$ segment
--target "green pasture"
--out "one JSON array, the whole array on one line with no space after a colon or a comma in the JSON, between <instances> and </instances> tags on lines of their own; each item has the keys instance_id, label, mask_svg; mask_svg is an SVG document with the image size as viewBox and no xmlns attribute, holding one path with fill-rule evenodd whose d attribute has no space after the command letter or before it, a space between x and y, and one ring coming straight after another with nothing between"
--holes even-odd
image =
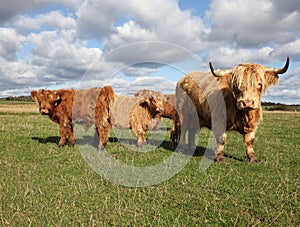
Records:
<instances>
[{"instance_id":1,"label":"green pasture","mask_svg":"<svg viewBox=\"0 0 300 227\"><path fill-rule=\"evenodd\" d=\"M241 136L234 132L228 133L225 162L221 163L213 163L203 172L198 171L210 133L210 130L203 129L199 138L198 151L175 176L158 184L145 187L124 186L111 181L95 172L83 158L81 148L86 145L80 142L74 147L58 148L59 133L58 126L45 117L37 113L2 112L0 107L0 226L299 226L300 222L299 184L300 174L300 113L264 113L264 119L258 130L254 149L257 157L263 162L257 163L245 163L244 158L245 152ZM159 147L150 144L149 149L143 152L136 150L134 140L128 139L126 146L115 139L112 132L107 149L110 156L123 164L137 166L149 166L161 162L171 156L169 136L164 133L160 136L160 130L155 136L163 141ZM85 139L93 140L92 135Z\"/></svg>"}]
</instances>

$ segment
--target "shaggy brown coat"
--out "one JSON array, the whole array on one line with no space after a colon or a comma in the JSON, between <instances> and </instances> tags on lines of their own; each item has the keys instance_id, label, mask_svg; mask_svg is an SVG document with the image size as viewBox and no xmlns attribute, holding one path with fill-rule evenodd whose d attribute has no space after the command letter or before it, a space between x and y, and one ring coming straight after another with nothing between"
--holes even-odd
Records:
<instances>
[{"instance_id":1,"label":"shaggy brown coat","mask_svg":"<svg viewBox=\"0 0 300 227\"><path fill-rule=\"evenodd\" d=\"M163 110L163 111L156 116L155 121L154 130L157 130L159 127L161 117L162 118L167 118L171 120L172 122L172 127L171 131L170 136L172 143L172 147L175 148L175 144L179 141L178 140L180 133L180 121L179 116L176 110L176 98L175 94L169 94L163 95L162 93L144 89L140 90L136 93L131 93L136 97L143 97L147 95L151 95L156 94L164 97L165 99Z\"/></svg>"},{"instance_id":2,"label":"shaggy brown coat","mask_svg":"<svg viewBox=\"0 0 300 227\"><path fill-rule=\"evenodd\" d=\"M176 92L177 102L177 110L179 111L182 124L180 140L179 145L185 148L185 135L188 131L188 141L189 149L193 150L196 148L195 141L195 133L202 127L207 127L214 132L217 144L215 155L215 161L222 161L224 158L224 147L226 140L226 130L234 130L239 132L243 135L246 148L246 160L252 162L258 161L254 154L253 145L258 124L262 117L261 101L260 98L262 93L271 85L275 85L278 81L278 75L286 72L289 65L289 57L283 69L274 69L251 63L245 64L241 64L229 70L222 71L218 70L215 71L210 62L211 72L193 72L183 77L177 84Z\"/></svg>"},{"instance_id":3,"label":"shaggy brown coat","mask_svg":"<svg viewBox=\"0 0 300 227\"><path fill-rule=\"evenodd\" d=\"M163 107L164 101L162 97L156 96L135 97L121 96L117 96L114 106L113 122L113 126L124 129L131 129L137 137L137 146L142 146L146 145L146 131L152 126L152 121L159 113L163 111Z\"/></svg>"},{"instance_id":4,"label":"shaggy brown coat","mask_svg":"<svg viewBox=\"0 0 300 227\"><path fill-rule=\"evenodd\" d=\"M73 127L73 123L78 123L83 125L86 130L95 124L99 139L99 149L103 149L107 143L109 131L111 124L111 116L115 95L111 86L106 86L102 88L94 88L86 90L46 90L32 91L31 94L32 98L38 103L40 113L44 115L48 115L53 122L60 124L60 133L61 137L59 143L60 148L65 145L67 135L69 138L68 146L72 146L75 144L75 140Z\"/></svg>"}]
</instances>

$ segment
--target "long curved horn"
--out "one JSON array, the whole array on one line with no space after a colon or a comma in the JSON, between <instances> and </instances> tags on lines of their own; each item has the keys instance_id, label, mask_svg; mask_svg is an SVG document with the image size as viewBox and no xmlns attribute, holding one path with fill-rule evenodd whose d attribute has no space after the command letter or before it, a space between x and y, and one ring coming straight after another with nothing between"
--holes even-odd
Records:
<instances>
[{"instance_id":1,"label":"long curved horn","mask_svg":"<svg viewBox=\"0 0 300 227\"><path fill-rule=\"evenodd\" d=\"M264 67L267 69L264 71L269 72L273 72L277 74L284 74L288 69L290 60L288 56L284 67L282 68L278 68Z\"/></svg>"},{"instance_id":2,"label":"long curved horn","mask_svg":"<svg viewBox=\"0 0 300 227\"><path fill-rule=\"evenodd\" d=\"M209 62L209 66L212 74L214 74L212 75L216 77L220 77L223 75L216 74L214 71L214 69L211 62Z\"/></svg>"},{"instance_id":3,"label":"long curved horn","mask_svg":"<svg viewBox=\"0 0 300 227\"><path fill-rule=\"evenodd\" d=\"M290 60L288 56L286 62L286 63L284 67L283 68L275 69L274 72L278 74L284 74L288 69Z\"/></svg>"},{"instance_id":4,"label":"long curved horn","mask_svg":"<svg viewBox=\"0 0 300 227\"><path fill-rule=\"evenodd\" d=\"M232 70L219 70L215 71L211 62L209 62L210 69L212 74L214 75L212 76L218 77L222 77L232 72Z\"/></svg>"}]
</instances>

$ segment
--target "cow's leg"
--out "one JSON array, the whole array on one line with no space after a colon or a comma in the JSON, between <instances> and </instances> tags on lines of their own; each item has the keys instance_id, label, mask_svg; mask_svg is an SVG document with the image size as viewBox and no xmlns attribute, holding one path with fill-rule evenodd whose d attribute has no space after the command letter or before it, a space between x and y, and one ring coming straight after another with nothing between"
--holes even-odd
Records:
<instances>
[{"instance_id":1,"label":"cow's leg","mask_svg":"<svg viewBox=\"0 0 300 227\"><path fill-rule=\"evenodd\" d=\"M157 131L159 129L161 118L159 117L155 118L154 117L152 124L153 122L152 126L153 125L152 129L153 131Z\"/></svg>"},{"instance_id":2,"label":"cow's leg","mask_svg":"<svg viewBox=\"0 0 300 227\"><path fill-rule=\"evenodd\" d=\"M179 140L178 145L179 149L184 150L186 149L186 135L189 130L190 126L189 123L191 122L188 119L188 115L186 114L184 114L180 120L181 124L177 125L177 131L179 131Z\"/></svg>"},{"instance_id":3,"label":"cow's leg","mask_svg":"<svg viewBox=\"0 0 300 227\"><path fill-rule=\"evenodd\" d=\"M179 136L179 141L178 145L180 148L184 148L185 146L185 140L187 129L185 124L183 121L183 124L181 126L181 132Z\"/></svg>"},{"instance_id":4,"label":"cow's leg","mask_svg":"<svg viewBox=\"0 0 300 227\"><path fill-rule=\"evenodd\" d=\"M220 162L224 161L224 149L226 141L226 133L224 133L220 136L221 135L215 135L217 144L217 147L215 151L215 161Z\"/></svg>"},{"instance_id":5,"label":"cow's leg","mask_svg":"<svg viewBox=\"0 0 300 227\"><path fill-rule=\"evenodd\" d=\"M259 160L255 157L254 152L253 145L255 138L255 132L251 132L243 135L244 137L244 143L246 147L246 161L251 162L259 162Z\"/></svg>"},{"instance_id":6,"label":"cow's leg","mask_svg":"<svg viewBox=\"0 0 300 227\"><path fill-rule=\"evenodd\" d=\"M68 131L69 141L68 145L71 147L75 145L75 140L76 142L74 134L73 124L70 122L68 126Z\"/></svg>"},{"instance_id":7,"label":"cow's leg","mask_svg":"<svg viewBox=\"0 0 300 227\"><path fill-rule=\"evenodd\" d=\"M142 147L146 145L146 132L141 129L139 130L133 130L137 137L137 145L138 147Z\"/></svg>"},{"instance_id":8,"label":"cow's leg","mask_svg":"<svg viewBox=\"0 0 300 227\"><path fill-rule=\"evenodd\" d=\"M188 145L189 151L194 152L196 148L195 138L197 131L194 127L191 126L188 130Z\"/></svg>"},{"instance_id":9,"label":"cow's leg","mask_svg":"<svg viewBox=\"0 0 300 227\"><path fill-rule=\"evenodd\" d=\"M110 130L110 123L106 120L102 122L96 126L97 134L98 132L99 141L98 150L103 150L107 144L108 142L108 138Z\"/></svg>"},{"instance_id":10,"label":"cow's leg","mask_svg":"<svg viewBox=\"0 0 300 227\"><path fill-rule=\"evenodd\" d=\"M60 137L61 135L58 146L61 147L63 147L65 145L66 141L66 137L68 132L67 133L67 128L65 126L63 122L61 122L60 125Z\"/></svg>"},{"instance_id":11,"label":"cow's leg","mask_svg":"<svg viewBox=\"0 0 300 227\"><path fill-rule=\"evenodd\" d=\"M195 151L197 147L197 145L195 139L196 135L200 130L200 126L197 114L198 113L194 111L193 113L192 111L188 117L188 123L187 121L188 129L187 127L188 135L188 148L190 153Z\"/></svg>"},{"instance_id":12,"label":"cow's leg","mask_svg":"<svg viewBox=\"0 0 300 227\"><path fill-rule=\"evenodd\" d=\"M140 132L142 133L139 133L137 137L138 137L137 145L138 147L142 147L146 145L146 137L144 132Z\"/></svg>"},{"instance_id":13,"label":"cow's leg","mask_svg":"<svg viewBox=\"0 0 300 227\"><path fill-rule=\"evenodd\" d=\"M179 141L177 141L179 133L178 130L178 128L175 121L173 119L172 121L172 125L173 123L172 128L170 134L171 144L171 148L172 150L175 149L175 144Z\"/></svg>"}]
</instances>

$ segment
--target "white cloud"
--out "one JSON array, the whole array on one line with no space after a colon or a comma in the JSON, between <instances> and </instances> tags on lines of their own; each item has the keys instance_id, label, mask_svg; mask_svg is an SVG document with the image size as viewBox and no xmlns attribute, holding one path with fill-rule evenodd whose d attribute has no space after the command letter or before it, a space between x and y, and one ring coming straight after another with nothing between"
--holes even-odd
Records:
<instances>
[{"instance_id":1,"label":"white cloud","mask_svg":"<svg viewBox=\"0 0 300 227\"><path fill-rule=\"evenodd\" d=\"M84 0L76 13L78 20L79 33L80 33L82 37L87 38L95 38L97 39L105 37L110 34L114 30L113 26L127 11L128 7L128 3L130 0L126 1L112 0L104 0L100 1L96 0Z\"/></svg>"},{"instance_id":2,"label":"white cloud","mask_svg":"<svg viewBox=\"0 0 300 227\"><path fill-rule=\"evenodd\" d=\"M69 78L69 79L81 77L89 67L92 64L100 59L101 55L101 51L97 48L88 48L84 46L84 42L82 42L76 39L76 32L72 30L67 31L63 31L59 32L52 31L48 32L42 32L39 34L30 34L29 40L33 43L34 47L32 51L32 64L40 66L44 66L46 71L52 74L56 75L58 80Z\"/></svg>"},{"instance_id":3,"label":"white cloud","mask_svg":"<svg viewBox=\"0 0 300 227\"><path fill-rule=\"evenodd\" d=\"M201 18L192 16L190 11L180 11L177 1L173 0L160 1L158 0L148 0L144 1L130 0L121 2L114 0L104 0L100 2L93 0L86 0L77 12L79 28L80 33L82 37L97 38L104 38L105 42L105 49L110 50L129 43L146 40L168 42L173 43L196 50L208 48L202 40L209 30L204 25ZM116 24L121 24L118 26L113 26ZM122 20L125 20L123 24Z\"/></svg>"},{"instance_id":4,"label":"white cloud","mask_svg":"<svg viewBox=\"0 0 300 227\"><path fill-rule=\"evenodd\" d=\"M40 14L35 17L34 18L26 15L22 15L18 16L8 24L12 25L15 29L19 31L20 33L27 34L31 32L40 30L44 27L48 28L48 30L53 29L60 29L58 30L65 29L76 29L77 23L76 25L76 20L73 18L68 16L64 16L61 11L53 11L44 14Z\"/></svg>"},{"instance_id":5,"label":"white cloud","mask_svg":"<svg viewBox=\"0 0 300 227\"><path fill-rule=\"evenodd\" d=\"M293 61L300 61L300 40L299 38L295 40L294 40L283 45L277 46L272 54L275 56L290 56Z\"/></svg>"},{"instance_id":6,"label":"white cloud","mask_svg":"<svg viewBox=\"0 0 300 227\"><path fill-rule=\"evenodd\" d=\"M278 42L282 43L292 39L300 28L300 24L298 22L300 18L299 10L288 7L288 6L295 5L295 1L283 1L286 5L284 13L282 12L280 7L278 7L279 1L263 0L244 1L240 0L214 0L211 5L211 10L206 14L211 19L212 25L212 31L209 39L230 42L242 47L256 47L273 42L277 43Z\"/></svg>"},{"instance_id":7,"label":"white cloud","mask_svg":"<svg viewBox=\"0 0 300 227\"><path fill-rule=\"evenodd\" d=\"M44 84L49 84L49 82L43 80L39 81L41 79L38 75L42 75L42 68L37 66L34 66L25 62L21 61L13 61L15 62L5 60L0 58L0 62L1 68L0 72L1 78L0 91L4 91L5 94L5 90L13 90L17 88L19 89L24 87L35 86L39 86L41 82L46 83Z\"/></svg>"},{"instance_id":8,"label":"white cloud","mask_svg":"<svg viewBox=\"0 0 300 227\"><path fill-rule=\"evenodd\" d=\"M27 12L36 11L42 10L54 5L61 6L69 7L69 8L74 10L79 6L80 2L81 1L65 0L25 0L27 1L21 0L0 0L0 24L5 22L11 19L17 15L22 14Z\"/></svg>"},{"instance_id":9,"label":"white cloud","mask_svg":"<svg viewBox=\"0 0 300 227\"><path fill-rule=\"evenodd\" d=\"M12 61L16 60L16 55L18 50L19 51L21 48L22 42L26 41L25 40L25 37L18 34L17 33L14 28L1 28L0 26L0 57L1 57L8 60L12 60Z\"/></svg>"},{"instance_id":10,"label":"white cloud","mask_svg":"<svg viewBox=\"0 0 300 227\"><path fill-rule=\"evenodd\" d=\"M156 34L142 27L134 21L131 20L127 22L122 26L120 26L116 27L115 32L110 36L109 40L106 40L105 45L105 49L111 50L116 47L119 47L125 44L131 43L136 41L157 40Z\"/></svg>"},{"instance_id":11,"label":"white cloud","mask_svg":"<svg viewBox=\"0 0 300 227\"><path fill-rule=\"evenodd\" d=\"M221 68L230 68L235 66L240 63L253 62L258 63L258 62L262 63L267 62L265 63L270 63L271 59L270 54L272 53L273 49L269 47L264 47L260 49L236 49L232 47L221 47L211 52L204 58L205 65L206 64L210 61L215 65ZM286 60L284 59L279 59L282 60Z\"/></svg>"},{"instance_id":12,"label":"white cloud","mask_svg":"<svg viewBox=\"0 0 300 227\"><path fill-rule=\"evenodd\" d=\"M157 76L153 77L149 77L145 76L146 77L139 77L135 80L128 85L130 86L125 87L126 92L135 92L141 89L146 89L163 92L164 93L175 93L175 91L176 83L172 81L166 80L165 78Z\"/></svg>"}]
</instances>

